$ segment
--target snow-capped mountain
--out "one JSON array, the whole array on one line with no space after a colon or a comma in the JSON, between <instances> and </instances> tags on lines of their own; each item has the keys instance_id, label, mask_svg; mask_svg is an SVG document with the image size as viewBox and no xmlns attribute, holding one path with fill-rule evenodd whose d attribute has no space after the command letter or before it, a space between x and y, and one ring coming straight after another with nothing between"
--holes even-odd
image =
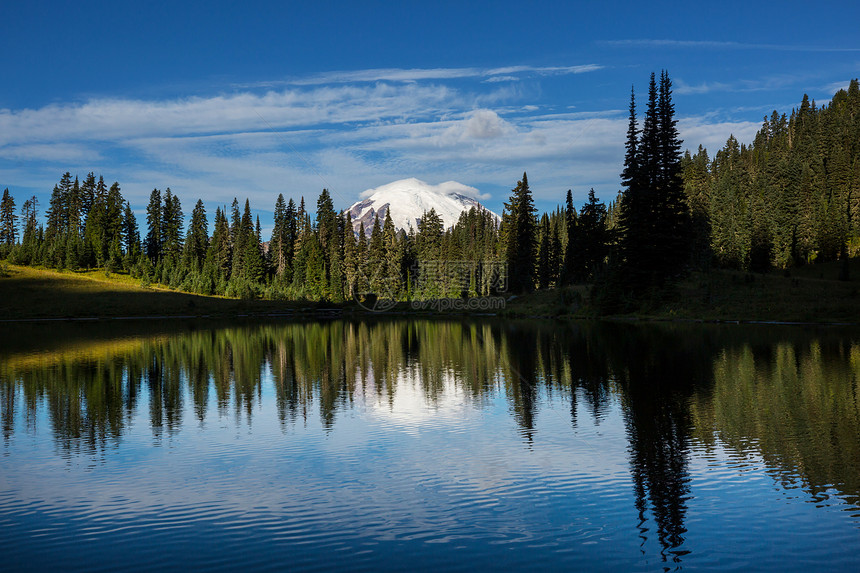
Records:
<instances>
[{"instance_id":1,"label":"snow-capped mountain","mask_svg":"<svg viewBox=\"0 0 860 573\"><path fill-rule=\"evenodd\" d=\"M477 200L469 195L479 195L478 190L454 181L450 181L435 185L413 178L397 181L363 192L361 201L355 203L348 210L351 215L354 229L356 233L363 222L368 237L373 226L374 217L379 217L381 225L386 214L389 210L395 227L404 230L417 229L417 225L423 214L432 208L440 215L446 228L455 225L461 213L472 208L485 209ZM498 215L492 213L495 218L499 219Z\"/></svg>"}]
</instances>

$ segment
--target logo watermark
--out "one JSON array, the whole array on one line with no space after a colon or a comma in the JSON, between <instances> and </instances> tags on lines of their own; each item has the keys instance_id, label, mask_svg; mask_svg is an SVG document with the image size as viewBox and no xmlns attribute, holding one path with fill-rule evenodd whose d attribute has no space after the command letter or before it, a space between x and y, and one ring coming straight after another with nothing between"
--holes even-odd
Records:
<instances>
[{"instance_id":1,"label":"logo watermark","mask_svg":"<svg viewBox=\"0 0 860 573\"><path fill-rule=\"evenodd\" d=\"M353 298L359 306L371 312L384 312L394 309L400 302L412 310L443 312L458 311L476 311L487 312L505 309L508 280L507 262L495 260L470 261L466 260L430 260L421 261L409 269L406 276L393 267L390 261L379 261L359 270Z\"/></svg>"},{"instance_id":2,"label":"logo watermark","mask_svg":"<svg viewBox=\"0 0 860 573\"><path fill-rule=\"evenodd\" d=\"M506 302L506 298L497 296L494 297L452 298L445 298L421 300L413 300L410 304L411 309L416 310L426 310L439 312L456 311L492 311L504 309Z\"/></svg>"}]
</instances>

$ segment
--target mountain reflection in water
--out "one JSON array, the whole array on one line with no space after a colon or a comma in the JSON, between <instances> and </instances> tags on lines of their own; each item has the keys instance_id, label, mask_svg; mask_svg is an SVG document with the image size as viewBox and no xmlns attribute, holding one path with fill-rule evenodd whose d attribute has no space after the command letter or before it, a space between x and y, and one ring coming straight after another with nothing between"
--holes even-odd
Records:
<instances>
[{"instance_id":1,"label":"mountain reflection in water","mask_svg":"<svg viewBox=\"0 0 860 573\"><path fill-rule=\"evenodd\" d=\"M860 343L856 331L698 325L417 320L380 320L251 324L223 327L213 323L125 325L20 326L0 340L0 418L6 454L18 435L38 434L40 413L48 420L57 456L68 461L79 455L103 460L111 450L119 450L134 424L146 419L155 447L193 425L204 427L212 412L250 424L260 412L273 407L282 433L307 426L313 417L329 435L372 406L384 414L388 423L421 430L426 423L459 422L469 412L487 413L502 399L516 425L523 449L534 448L545 416L563 417L569 432L576 433L585 420L597 429L617 409L624 427L636 531L643 551L656 539L662 564L678 566L698 550L688 542L688 516L696 499L697 466L729 455L738 468L760 461L777 487L801 489L813 503L842 506L856 521L860 499L860 404L858 398Z\"/></svg>"}]
</instances>

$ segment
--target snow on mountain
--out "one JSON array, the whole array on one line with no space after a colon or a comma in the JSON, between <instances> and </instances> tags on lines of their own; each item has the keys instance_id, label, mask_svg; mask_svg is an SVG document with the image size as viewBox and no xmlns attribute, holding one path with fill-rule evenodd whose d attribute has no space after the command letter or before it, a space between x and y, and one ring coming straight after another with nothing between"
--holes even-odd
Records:
<instances>
[{"instance_id":1,"label":"snow on mountain","mask_svg":"<svg viewBox=\"0 0 860 573\"><path fill-rule=\"evenodd\" d=\"M454 181L450 181L435 185L413 178L397 181L363 192L361 201L355 203L348 210L351 215L354 229L356 233L363 222L368 237L373 226L374 217L378 217L382 225L386 214L389 210L395 227L408 231L413 228L417 231L417 225L424 213L432 208L440 215L446 228L455 225L461 213L472 208L485 209L477 200L469 195L479 195L478 190ZM498 215L492 213L495 218L499 219Z\"/></svg>"}]
</instances>

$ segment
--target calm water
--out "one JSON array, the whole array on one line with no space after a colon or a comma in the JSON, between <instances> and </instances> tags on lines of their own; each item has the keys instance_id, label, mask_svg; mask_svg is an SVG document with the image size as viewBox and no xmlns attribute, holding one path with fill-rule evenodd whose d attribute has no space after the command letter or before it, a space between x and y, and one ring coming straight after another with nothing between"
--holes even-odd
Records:
<instances>
[{"instance_id":1,"label":"calm water","mask_svg":"<svg viewBox=\"0 0 860 573\"><path fill-rule=\"evenodd\" d=\"M853 570L860 568L860 333L851 330L576 323L407 321L221 324L205 322L2 325L0 337L0 553L3 570L269 569L273 570L566 569L659 571L664 569Z\"/></svg>"}]
</instances>

